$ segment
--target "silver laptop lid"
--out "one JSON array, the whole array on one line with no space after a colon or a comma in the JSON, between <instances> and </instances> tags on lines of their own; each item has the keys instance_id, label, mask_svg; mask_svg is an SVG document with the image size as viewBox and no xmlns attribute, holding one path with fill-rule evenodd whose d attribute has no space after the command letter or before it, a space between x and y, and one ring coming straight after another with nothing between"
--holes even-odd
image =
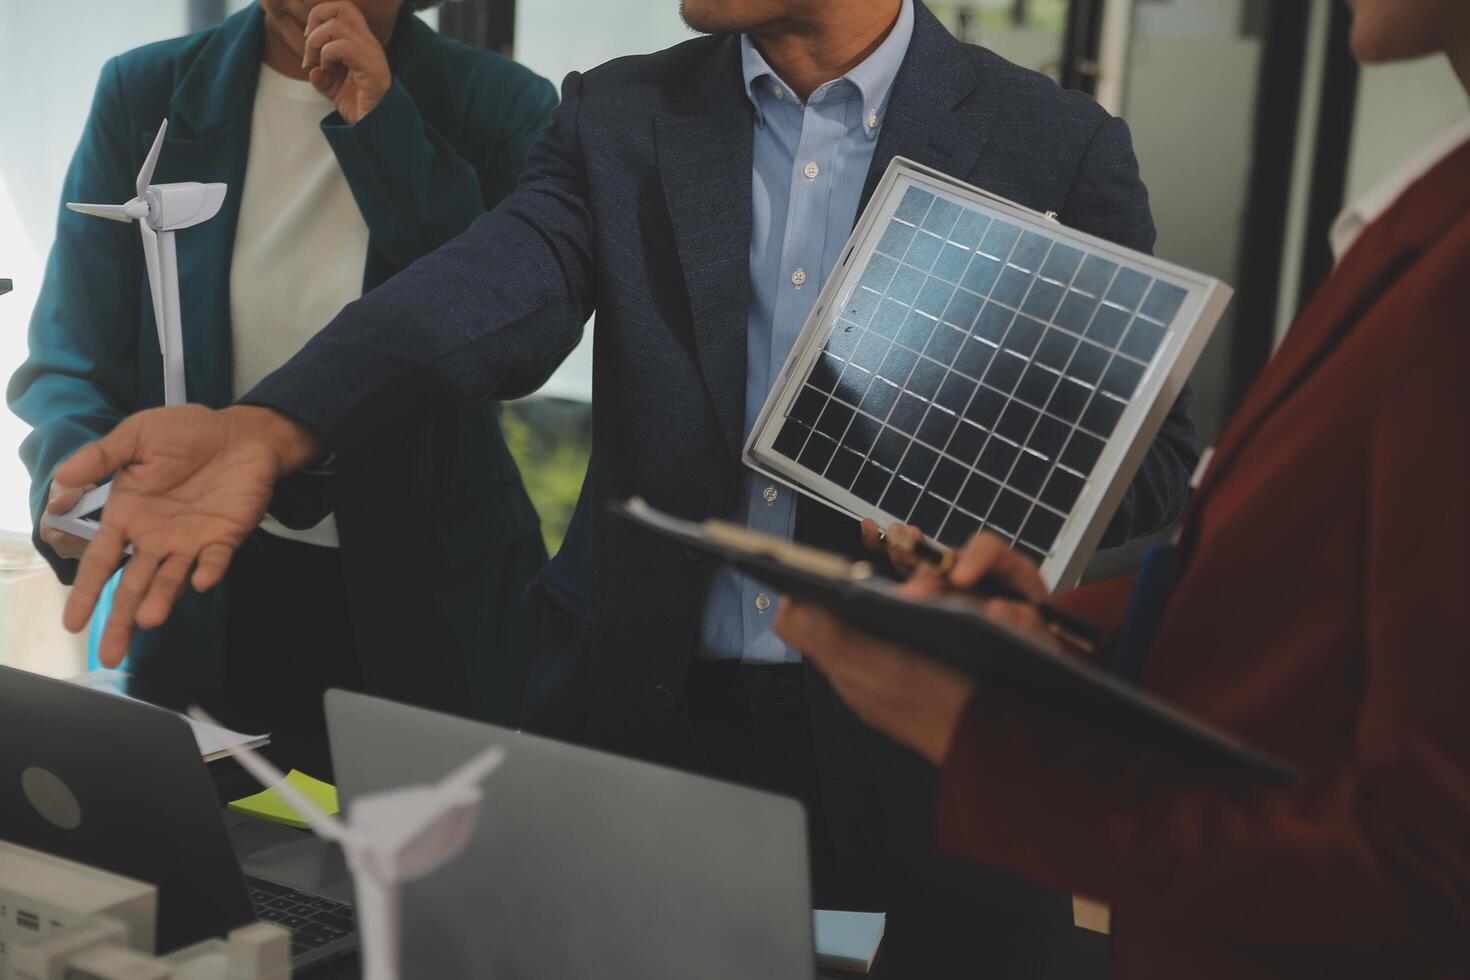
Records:
<instances>
[{"instance_id":1,"label":"silver laptop lid","mask_svg":"<svg viewBox=\"0 0 1470 980\"><path fill-rule=\"evenodd\" d=\"M344 807L361 794L437 779L489 744L507 747L507 762L487 782L478 826L463 855L441 871L406 887L403 898L403 969L407 976L628 980L813 977L813 939L804 813L792 800L570 745L335 689L326 695L326 710L337 783Z\"/></svg>"}]
</instances>

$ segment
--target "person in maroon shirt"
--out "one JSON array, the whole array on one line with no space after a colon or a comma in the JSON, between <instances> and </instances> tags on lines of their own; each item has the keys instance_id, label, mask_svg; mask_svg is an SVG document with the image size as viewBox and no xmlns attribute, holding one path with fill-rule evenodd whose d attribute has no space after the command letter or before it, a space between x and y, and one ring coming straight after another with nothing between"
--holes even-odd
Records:
<instances>
[{"instance_id":1,"label":"person in maroon shirt","mask_svg":"<svg viewBox=\"0 0 1470 980\"><path fill-rule=\"evenodd\" d=\"M859 716L941 766L940 843L946 849L1112 905L1114 978L1451 977L1470 972L1470 642L1464 610L1470 584L1470 142L1460 142L1409 183L1390 205L1363 224L1226 429L1187 513L1141 675L1143 687L1295 764L1299 778L1284 788L1228 781L994 685L980 689L928 659L868 637L808 604L783 602L776 631L818 665ZM1470 5L1460 0L1352 0L1354 53L1366 63L1446 53L1470 90ZM983 532L969 543L947 578L921 567L905 587L916 596L966 588L987 574L1001 577L1034 601L1048 596L1035 567ZM1130 578L1094 583L1055 601L1119 635L1135 582ZM1050 643L1031 607L989 599L988 610Z\"/></svg>"}]
</instances>

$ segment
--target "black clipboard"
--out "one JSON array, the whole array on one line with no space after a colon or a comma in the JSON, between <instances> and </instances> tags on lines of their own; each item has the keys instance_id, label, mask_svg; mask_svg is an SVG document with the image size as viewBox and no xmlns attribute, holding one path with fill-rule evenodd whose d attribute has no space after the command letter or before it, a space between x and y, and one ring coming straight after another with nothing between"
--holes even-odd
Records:
<instances>
[{"instance_id":1,"label":"black clipboard","mask_svg":"<svg viewBox=\"0 0 1470 980\"><path fill-rule=\"evenodd\" d=\"M1178 754L1192 762L1279 786L1290 784L1297 774L1288 764L1078 658L1046 647L986 615L972 602L955 596L916 600L901 595L895 584L874 573L870 565L719 521L693 522L664 514L636 497L609 505L613 512L655 533L723 561L776 590L823 607L871 635L907 646L985 684L1005 683L1033 699L1101 725L1114 732Z\"/></svg>"}]
</instances>

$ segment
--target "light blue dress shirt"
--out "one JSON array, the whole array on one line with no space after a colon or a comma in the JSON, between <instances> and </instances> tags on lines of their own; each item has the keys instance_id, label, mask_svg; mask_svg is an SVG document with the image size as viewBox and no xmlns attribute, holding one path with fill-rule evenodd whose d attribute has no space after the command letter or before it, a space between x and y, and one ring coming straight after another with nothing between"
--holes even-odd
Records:
<instances>
[{"instance_id":1,"label":"light blue dress shirt","mask_svg":"<svg viewBox=\"0 0 1470 980\"><path fill-rule=\"evenodd\" d=\"M867 59L840 78L819 86L804 106L768 64L748 36L741 39L745 88L755 110L753 157L745 432L747 438L766 398L852 230L892 84L909 46L913 25L912 0L903 0L897 21L887 37ZM725 568L714 574L702 620L702 657L751 663L796 663L800 657L770 631L778 599L756 582ZM746 469L734 519L756 530L791 538L795 516L794 491Z\"/></svg>"}]
</instances>

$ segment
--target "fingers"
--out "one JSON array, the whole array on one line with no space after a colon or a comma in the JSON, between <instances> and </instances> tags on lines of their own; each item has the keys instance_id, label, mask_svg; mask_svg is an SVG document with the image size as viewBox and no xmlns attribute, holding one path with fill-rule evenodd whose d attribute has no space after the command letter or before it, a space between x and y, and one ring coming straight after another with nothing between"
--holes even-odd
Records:
<instances>
[{"instance_id":1,"label":"fingers","mask_svg":"<svg viewBox=\"0 0 1470 980\"><path fill-rule=\"evenodd\" d=\"M968 590L986 576L993 576L1008 585L1033 602L1045 601L1049 591L1034 565L1009 547L1003 539L993 533L982 531L973 536L958 554L949 576L950 583L955 589Z\"/></svg>"},{"instance_id":2,"label":"fingers","mask_svg":"<svg viewBox=\"0 0 1470 980\"><path fill-rule=\"evenodd\" d=\"M83 555L77 574L63 613L63 625L72 633L80 632L88 622L104 587L122 559L126 545L123 534L115 527L104 522Z\"/></svg>"},{"instance_id":3,"label":"fingers","mask_svg":"<svg viewBox=\"0 0 1470 980\"><path fill-rule=\"evenodd\" d=\"M74 535L59 530L53 527L43 525L40 531L40 537L43 543L50 547L63 559L80 559L86 551L87 541Z\"/></svg>"},{"instance_id":4,"label":"fingers","mask_svg":"<svg viewBox=\"0 0 1470 980\"><path fill-rule=\"evenodd\" d=\"M360 44L354 39L333 39L324 44L320 50L320 64L324 67L340 64L351 70L365 69L368 65Z\"/></svg>"},{"instance_id":5,"label":"fingers","mask_svg":"<svg viewBox=\"0 0 1470 980\"><path fill-rule=\"evenodd\" d=\"M214 587L223 579L232 559L234 549L225 544L215 543L205 546L199 554L192 580L193 589L203 593Z\"/></svg>"},{"instance_id":6,"label":"fingers","mask_svg":"<svg viewBox=\"0 0 1470 980\"><path fill-rule=\"evenodd\" d=\"M907 658L893 655L899 650L855 630L820 607L791 601L788 597L781 602L774 626L776 632L816 663L823 671L834 678L840 677L864 689L879 689L902 680L898 676Z\"/></svg>"},{"instance_id":7,"label":"fingers","mask_svg":"<svg viewBox=\"0 0 1470 980\"><path fill-rule=\"evenodd\" d=\"M156 555L138 553L128 564L113 596L111 612L103 632L98 658L107 666L115 666L125 656L135 626L138 609L147 593L161 563Z\"/></svg>"},{"instance_id":8,"label":"fingers","mask_svg":"<svg viewBox=\"0 0 1470 980\"><path fill-rule=\"evenodd\" d=\"M948 591L948 583L946 578L935 566L925 563L920 565L901 587L900 592L911 598L926 598L941 595Z\"/></svg>"},{"instance_id":9,"label":"fingers","mask_svg":"<svg viewBox=\"0 0 1470 980\"><path fill-rule=\"evenodd\" d=\"M302 68L307 69L338 60L350 67L359 67L352 63L351 49L364 40L377 44L355 4L336 2L318 4L309 14L304 39ZM335 54L325 52L325 48L337 41L347 42L334 48Z\"/></svg>"},{"instance_id":10,"label":"fingers","mask_svg":"<svg viewBox=\"0 0 1470 980\"><path fill-rule=\"evenodd\" d=\"M922 563L917 554L917 548L924 540L924 535L921 529L911 525L892 523L888 528L884 536L890 561L899 572L906 575L910 574Z\"/></svg>"},{"instance_id":11,"label":"fingers","mask_svg":"<svg viewBox=\"0 0 1470 980\"><path fill-rule=\"evenodd\" d=\"M137 611L135 618L136 626L145 629L152 629L162 625L187 585L192 562L186 558L178 555L169 558L159 566Z\"/></svg>"},{"instance_id":12,"label":"fingers","mask_svg":"<svg viewBox=\"0 0 1470 980\"><path fill-rule=\"evenodd\" d=\"M86 550L88 541L50 526L43 522L40 531L41 541L51 547L62 559L79 559ZM82 496L95 488L94 486L72 487L61 484L53 480L48 493L48 500L45 510L47 514L65 514L75 508Z\"/></svg>"},{"instance_id":13,"label":"fingers","mask_svg":"<svg viewBox=\"0 0 1470 980\"><path fill-rule=\"evenodd\" d=\"M308 74L308 80L313 87L326 98L336 101L336 97L347 77L346 69L340 65L330 69L318 66L310 70Z\"/></svg>"},{"instance_id":14,"label":"fingers","mask_svg":"<svg viewBox=\"0 0 1470 980\"><path fill-rule=\"evenodd\" d=\"M909 574L922 563L916 553L916 548L924 539L923 531L912 525L892 523L885 532L872 518L864 518L859 526L862 544L869 550L877 552L886 552L892 564L902 573Z\"/></svg>"},{"instance_id":15,"label":"fingers","mask_svg":"<svg viewBox=\"0 0 1470 980\"><path fill-rule=\"evenodd\" d=\"M132 461L137 448L138 416L132 416L122 422L108 435L85 446L58 467L53 476L53 484L71 488L94 486Z\"/></svg>"},{"instance_id":16,"label":"fingers","mask_svg":"<svg viewBox=\"0 0 1470 980\"><path fill-rule=\"evenodd\" d=\"M1045 621L1036 606L999 599L991 599L983 602L982 606L987 615L1008 625L1020 632L1030 634L1049 634Z\"/></svg>"},{"instance_id":17,"label":"fingers","mask_svg":"<svg viewBox=\"0 0 1470 980\"><path fill-rule=\"evenodd\" d=\"M366 22L356 4L347 0L324 0L322 2L314 4L308 14L303 34L309 35L318 27L328 22L339 18L350 24L360 24L366 27Z\"/></svg>"},{"instance_id":18,"label":"fingers","mask_svg":"<svg viewBox=\"0 0 1470 980\"><path fill-rule=\"evenodd\" d=\"M45 512L53 514L64 514L73 509L84 494L95 489L95 485L77 487L67 486L53 480L48 493L48 500Z\"/></svg>"}]
</instances>

